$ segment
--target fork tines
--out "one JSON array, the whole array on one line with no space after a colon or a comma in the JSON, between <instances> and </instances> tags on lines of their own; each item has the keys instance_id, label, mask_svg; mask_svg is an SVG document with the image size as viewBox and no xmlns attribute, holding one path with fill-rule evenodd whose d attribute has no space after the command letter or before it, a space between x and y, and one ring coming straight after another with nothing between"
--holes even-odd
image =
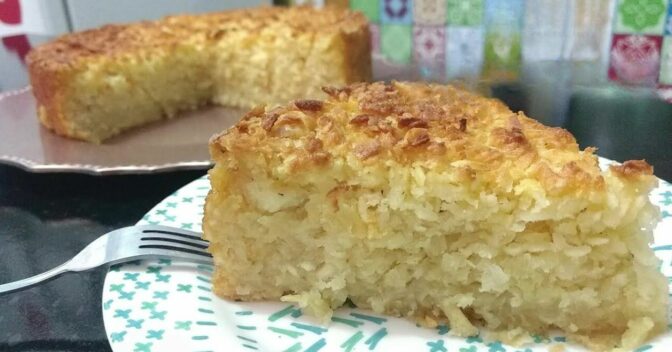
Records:
<instances>
[{"instance_id":1,"label":"fork tines","mask_svg":"<svg viewBox=\"0 0 672 352\"><path fill-rule=\"evenodd\" d=\"M209 242L203 239L196 233L169 228L162 228L160 229L153 228L142 230L142 235L140 238L140 248L172 250L210 257L211 255L204 250L207 249Z\"/></svg>"}]
</instances>

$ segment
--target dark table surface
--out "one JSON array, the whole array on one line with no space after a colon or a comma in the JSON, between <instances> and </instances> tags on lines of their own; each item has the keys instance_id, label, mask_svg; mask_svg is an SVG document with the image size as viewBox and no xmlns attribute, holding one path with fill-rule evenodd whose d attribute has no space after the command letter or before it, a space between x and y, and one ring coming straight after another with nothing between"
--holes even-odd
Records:
<instances>
[{"instance_id":1,"label":"dark table surface","mask_svg":"<svg viewBox=\"0 0 672 352\"><path fill-rule=\"evenodd\" d=\"M181 186L203 175L206 171L186 171L146 175L96 176L72 174L34 174L9 166L0 165L0 283L20 279L49 269L67 260L98 236L112 229L134 224L153 206ZM102 286L106 269L99 269L85 273L67 275L32 289L0 297L0 351L110 351L103 324L101 306Z\"/></svg>"}]
</instances>

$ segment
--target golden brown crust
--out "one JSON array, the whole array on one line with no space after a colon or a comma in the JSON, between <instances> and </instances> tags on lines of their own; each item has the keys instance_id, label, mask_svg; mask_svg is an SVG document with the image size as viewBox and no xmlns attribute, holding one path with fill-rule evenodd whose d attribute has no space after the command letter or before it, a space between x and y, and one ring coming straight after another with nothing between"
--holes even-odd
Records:
<instances>
[{"instance_id":1,"label":"golden brown crust","mask_svg":"<svg viewBox=\"0 0 672 352\"><path fill-rule=\"evenodd\" d=\"M67 83L62 70L53 70L47 65L43 65L36 61L34 57L29 54L27 62L30 76L33 93L38 103L38 116L43 125L61 135L69 135L69 131L61 110L63 103L63 92L67 90Z\"/></svg>"},{"instance_id":2,"label":"golden brown crust","mask_svg":"<svg viewBox=\"0 0 672 352\"><path fill-rule=\"evenodd\" d=\"M630 160L618 165L614 165L610 166L611 170L621 177L628 178L635 178L641 176L649 175L653 175L653 167L644 160Z\"/></svg>"},{"instance_id":3,"label":"golden brown crust","mask_svg":"<svg viewBox=\"0 0 672 352\"><path fill-rule=\"evenodd\" d=\"M150 50L154 48L163 48L189 41L200 41L204 42L216 40L230 31L237 31L243 29L253 31L262 29L273 23L281 22L297 33L306 32L340 32L355 42L360 40L351 36L368 36L368 29L363 31L367 23L363 14L330 7L319 10L307 6L289 7L265 7L196 15L187 15L171 16L155 21L147 21L122 25L106 25L102 27L84 31L66 34L49 43L36 47L29 53L27 60L31 68L40 67L50 71L66 69L73 66L78 60L100 56L115 56L143 50ZM355 50L350 56L359 65L359 59L369 57L369 51ZM365 42L368 50L368 38Z\"/></svg>"},{"instance_id":4,"label":"golden brown crust","mask_svg":"<svg viewBox=\"0 0 672 352\"><path fill-rule=\"evenodd\" d=\"M368 81L372 74L371 49L370 34L368 25L363 26L348 26L344 36L344 47L346 51L345 62L345 71L346 82L353 82ZM360 30L352 30L356 28L360 28Z\"/></svg>"},{"instance_id":5,"label":"golden brown crust","mask_svg":"<svg viewBox=\"0 0 672 352\"><path fill-rule=\"evenodd\" d=\"M319 112L302 110L293 104L268 111L250 114L235 127L224 132L212 141L222 150L234 153L254 152L269 156L280 155L285 159L293 158L293 170L326 165L315 163L309 156L311 148L305 148L311 139L318 138L321 142L322 152L328 153L334 158L347 158L352 155L362 162L370 163L379 158L392 159L400 163L419 163L433 167L437 165L452 165L464 169L465 178L477 174L486 182L504 185L512 179L530 178L537 181L551 194L604 188L604 181L591 148L581 151L572 135L563 129L545 126L521 113L515 114L498 101L481 97L449 86L394 82L390 83L355 84L342 88L325 87L326 97ZM651 175L651 169L643 161L632 161L613 169L618 176ZM291 128L278 123L291 120Z\"/></svg>"}]
</instances>

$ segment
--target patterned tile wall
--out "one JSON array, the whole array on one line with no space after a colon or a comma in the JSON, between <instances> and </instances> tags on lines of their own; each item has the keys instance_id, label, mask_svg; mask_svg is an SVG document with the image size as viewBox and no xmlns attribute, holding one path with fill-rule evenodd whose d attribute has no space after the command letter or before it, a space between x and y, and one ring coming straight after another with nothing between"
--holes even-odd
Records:
<instances>
[{"instance_id":1,"label":"patterned tile wall","mask_svg":"<svg viewBox=\"0 0 672 352\"><path fill-rule=\"evenodd\" d=\"M350 7L364 13L371 22L373 52L397 64L417 64L421 71L438 80L471 77L479 77L488 79L514 79L519 75L524 62L558 60L601 63L602 77L629 85L656 87L672 96L672 0L349 0Z\"/></svg>"},{"instance_id":2,"label":"patterned tile wall","mask_svg":"<svg viewBox=\"0 0 672 352\"><path fill-rule=\"evenodd\" d=\"M371 22L373 51L393 62L400 64L416 63L422 70L436 79L485 76L502 77L516 77L519 71L521 62L521 33L523 26L524 0L349 0L350 8L363 12Z\"/></svg>"}]
</instances>

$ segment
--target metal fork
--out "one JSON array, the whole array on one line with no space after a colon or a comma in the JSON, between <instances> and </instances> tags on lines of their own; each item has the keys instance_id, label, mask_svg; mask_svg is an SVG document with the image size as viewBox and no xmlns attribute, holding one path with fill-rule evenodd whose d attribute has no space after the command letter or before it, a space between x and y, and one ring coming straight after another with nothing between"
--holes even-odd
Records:
<instances>
[{"instance_id":1,"label":"metal fork","mask_svg":"<svg viewBox=\"0 0 672 352\"><path fill-rule=\"evenodd\" d=\"M165 226L149 225L126 227L112 231L96 239L74 257L63 264L43 273L24 279L0 285L0 295L26 289L55 278L65 273L86 271L104 265L109 265L141 259L166 258L173 258L197 263L212 264L212 257L206 250L209 242L202 239L199 233Z\"/></svg>"}]
</instances>

